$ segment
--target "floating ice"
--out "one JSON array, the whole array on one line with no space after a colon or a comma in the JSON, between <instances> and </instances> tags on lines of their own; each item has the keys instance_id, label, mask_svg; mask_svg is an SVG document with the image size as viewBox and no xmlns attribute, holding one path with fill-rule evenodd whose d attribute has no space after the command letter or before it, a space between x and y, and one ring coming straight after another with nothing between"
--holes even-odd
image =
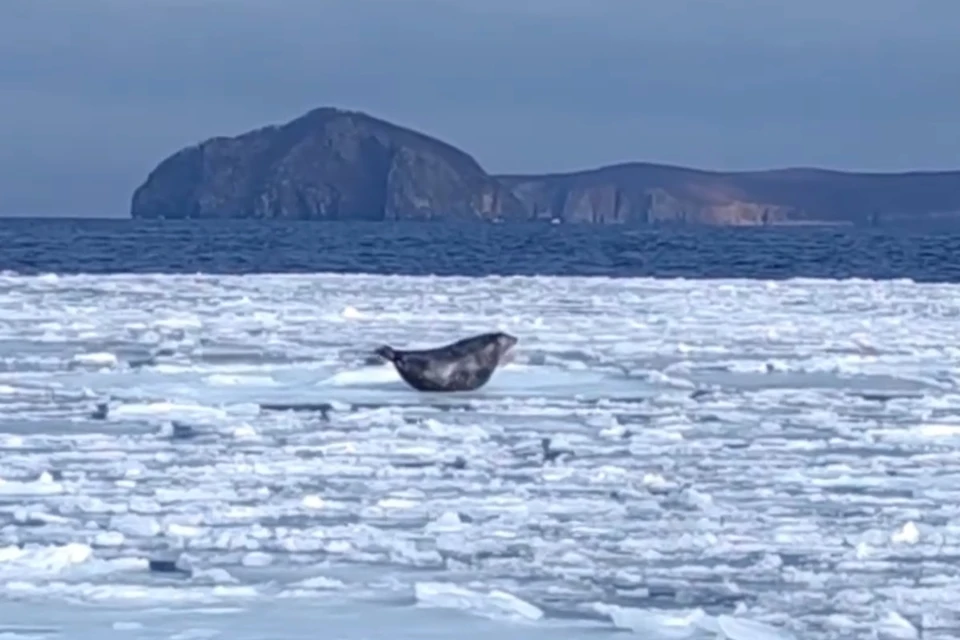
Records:
<instances>
[{"instance_id":1,"label":"floating ice","mask_svg":"<svg viewBox=\"0 0 960 640\"><path fill-rule=\"evenodd\" d=\"M110 367L117 366L118 360L115 354L107 352L96 352L94 353L88 353L78 354L74 356L73 361L79 364L89 365L93 366Z\"/></svg>"},{"instance_id":2,"label":"floating ice","mask_svg":"<svg viewBox=\"0 0 960 640\"><path fill-rule=\"evenodd\" d=\"M63 493L64 489L62 484L54 481L50 473L45 471L34 481L29 481L7 480L0 478L0 496L50 495Z\"/></svg>"},{"instance_id":3,"label":"floating ice","mask_svg":"<svg viewBox=\"0 0 960 640\"><path fill-rule=\"evenodd\" d=\"M537 620L543 617L543 612L535 606L501 590L493 590L487 593L481 593L454 584L419 582L414 585L417 603L426 606L460 609L482 615L528 620Z\"/></svg>"},{"instance_id":4,"label":"floating ice","mask_svg":"<svg viewBox=\"0 0 960 640\"><path fill-rule=\"evenodd\" d=\"M133 607L232 607L241 613L293 598L307 616L325 600L409 603L411 590L422 607L396 607L427 617L425 606L454 608L480 616L460 627L465 635L488 623L505 634L519 621L530 638L586 625L638 630L649 637L730 639L951 638L960 617L960 578L951 559L960 553L960 348L960 287L899 282L613 280L580 278L392 278L328 275L220 276L6 276L0 284L0 596L62 604L68 599ZM359 357L379 344L438 345L496 327L520 336L516 357L481 390L467 394L420 394L408 388L390 365L358 365ZM148 620L125 615L98 628L133 619L145 626L122 633L169 636L211 628L205 621L159 632ZM149 561L172 558L177 571L151 572ZM600 616L589 604L607 602Z\"/></svg>"}]
</instances>

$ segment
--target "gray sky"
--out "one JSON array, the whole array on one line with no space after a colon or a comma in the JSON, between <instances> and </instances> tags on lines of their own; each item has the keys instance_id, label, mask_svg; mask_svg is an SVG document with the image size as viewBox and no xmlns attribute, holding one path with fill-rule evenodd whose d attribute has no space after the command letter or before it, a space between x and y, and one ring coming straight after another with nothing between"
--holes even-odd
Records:
<instances>
[{"instance_id":1,"label":"gray sky","mask_svg":"<svg viewBox=\"0 0 960 640\"><path fill-rule=\"evenodd\" d=\"M132 191L158 162L178 148L215 135L234 134L269 123L283 122L319 105L355 108L445 139L471 153L491 172L539 172L580 169L627 160L666 162L720 170L805 165L861 170L960 168L960 1L940 0L2 0L0 8L0 214L127 216Z\"/></svg>"}]
</instances>

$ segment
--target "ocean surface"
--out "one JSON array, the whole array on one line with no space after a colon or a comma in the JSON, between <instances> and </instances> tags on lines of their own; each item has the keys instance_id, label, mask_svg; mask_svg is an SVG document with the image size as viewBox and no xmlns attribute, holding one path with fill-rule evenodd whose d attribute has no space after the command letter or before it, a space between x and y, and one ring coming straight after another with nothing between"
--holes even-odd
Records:
<instances>
[{"instance_id":1,"label":"ocean surface","mask_svg":"<svg viewBox=\"0 0 960 640\"><path fill-rule=\"evenodd\" d=\"M581 225L475 225L355 223L287 223L276 221L151 221L0 218L0 269L22 273L217 273L226 274L314 272L413 275L521 275L779 279L795 277L888 279L907 278L919 281L960 282L960 230L931 228L863 230L836 228L646 229Z\"/></svg>"},{"instance_id":2,"label":"ocean surface","mask_svg":"<svg viewBox=\"0 0 960 640\"><path fill-rule=\"evenodd\" d=\"M937 640L958 637L960 610L960 297L956 236L914 233L848 235L827 230L651 232L609 229L320 225L206 225L0 220L0 639L332 640L413 639L520 640L620 637L650 640ZM436 345L495 328L519 336L517 356L476 393L422 394L405 387L391 367L368 359L376 345Z\"/></svg>"}]
</instances>

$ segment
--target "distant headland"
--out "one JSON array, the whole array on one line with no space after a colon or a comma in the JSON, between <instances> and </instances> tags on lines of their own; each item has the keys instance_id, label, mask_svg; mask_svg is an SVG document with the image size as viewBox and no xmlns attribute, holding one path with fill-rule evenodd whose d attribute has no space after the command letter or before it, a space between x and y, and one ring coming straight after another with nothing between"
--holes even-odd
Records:
<instances>
[{"instance_id":1,"label":"distant headland","mask_svg":"<svg viewBox=\"0 0 960 640\"><path fill-rule=\"evenodd\" d=\"M132 218L161 219L418 220L596 223L643 225L673 224L734 225L899 225L920 222L960 222L960 171L892 173L856 173L803 168L742 172L719 172L637 162L563 174L527 175L489 175L471 155L435 138L359 112L322 107L282 125L263 127L235 137L217 137L181 150L161 162L132 195Z\"/></svg>"}]
</instances>

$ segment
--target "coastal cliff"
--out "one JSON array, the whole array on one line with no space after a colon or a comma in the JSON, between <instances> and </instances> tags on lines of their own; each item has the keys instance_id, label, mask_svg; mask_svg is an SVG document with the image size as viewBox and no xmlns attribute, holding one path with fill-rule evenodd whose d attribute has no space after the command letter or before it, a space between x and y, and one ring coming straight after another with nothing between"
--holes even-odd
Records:
<instances>
[{"instance_id":1,"label":"coastal cliff","mask_svg":"<svg viewBox=\"0 0 960 640\"><path fill-rule=\"evenodd\" d=\"M660 165L631 163L588 171L554 175L498 176L525 204L532 217L574 222L645 224L684 223L731 226L736 225L849 225L867 226L908 223L912 221L952 221L960 224L960 172L852 173L807 168L723 173Z\"/></svg>"},{"instance_id":2,"label":"coastal cliff","mask_svg":"<svg viewBox=\"0 0 960 640\"><path fill-rule=\"evenodd\" d=\"M234 137L218 137L181 150L161 162L133 194L131 212L133 218L233 218L347 220L492 220L644 225L668 224L743 225L875 225L941 221L960 223L960 171L868 174L806 168L747 172L719 172L644 163L631 163L566 174L534 175L490 175L467 153L429 136L361 113L321 107L283 125L266 127Z\"/></svg>"}]
</instances>

